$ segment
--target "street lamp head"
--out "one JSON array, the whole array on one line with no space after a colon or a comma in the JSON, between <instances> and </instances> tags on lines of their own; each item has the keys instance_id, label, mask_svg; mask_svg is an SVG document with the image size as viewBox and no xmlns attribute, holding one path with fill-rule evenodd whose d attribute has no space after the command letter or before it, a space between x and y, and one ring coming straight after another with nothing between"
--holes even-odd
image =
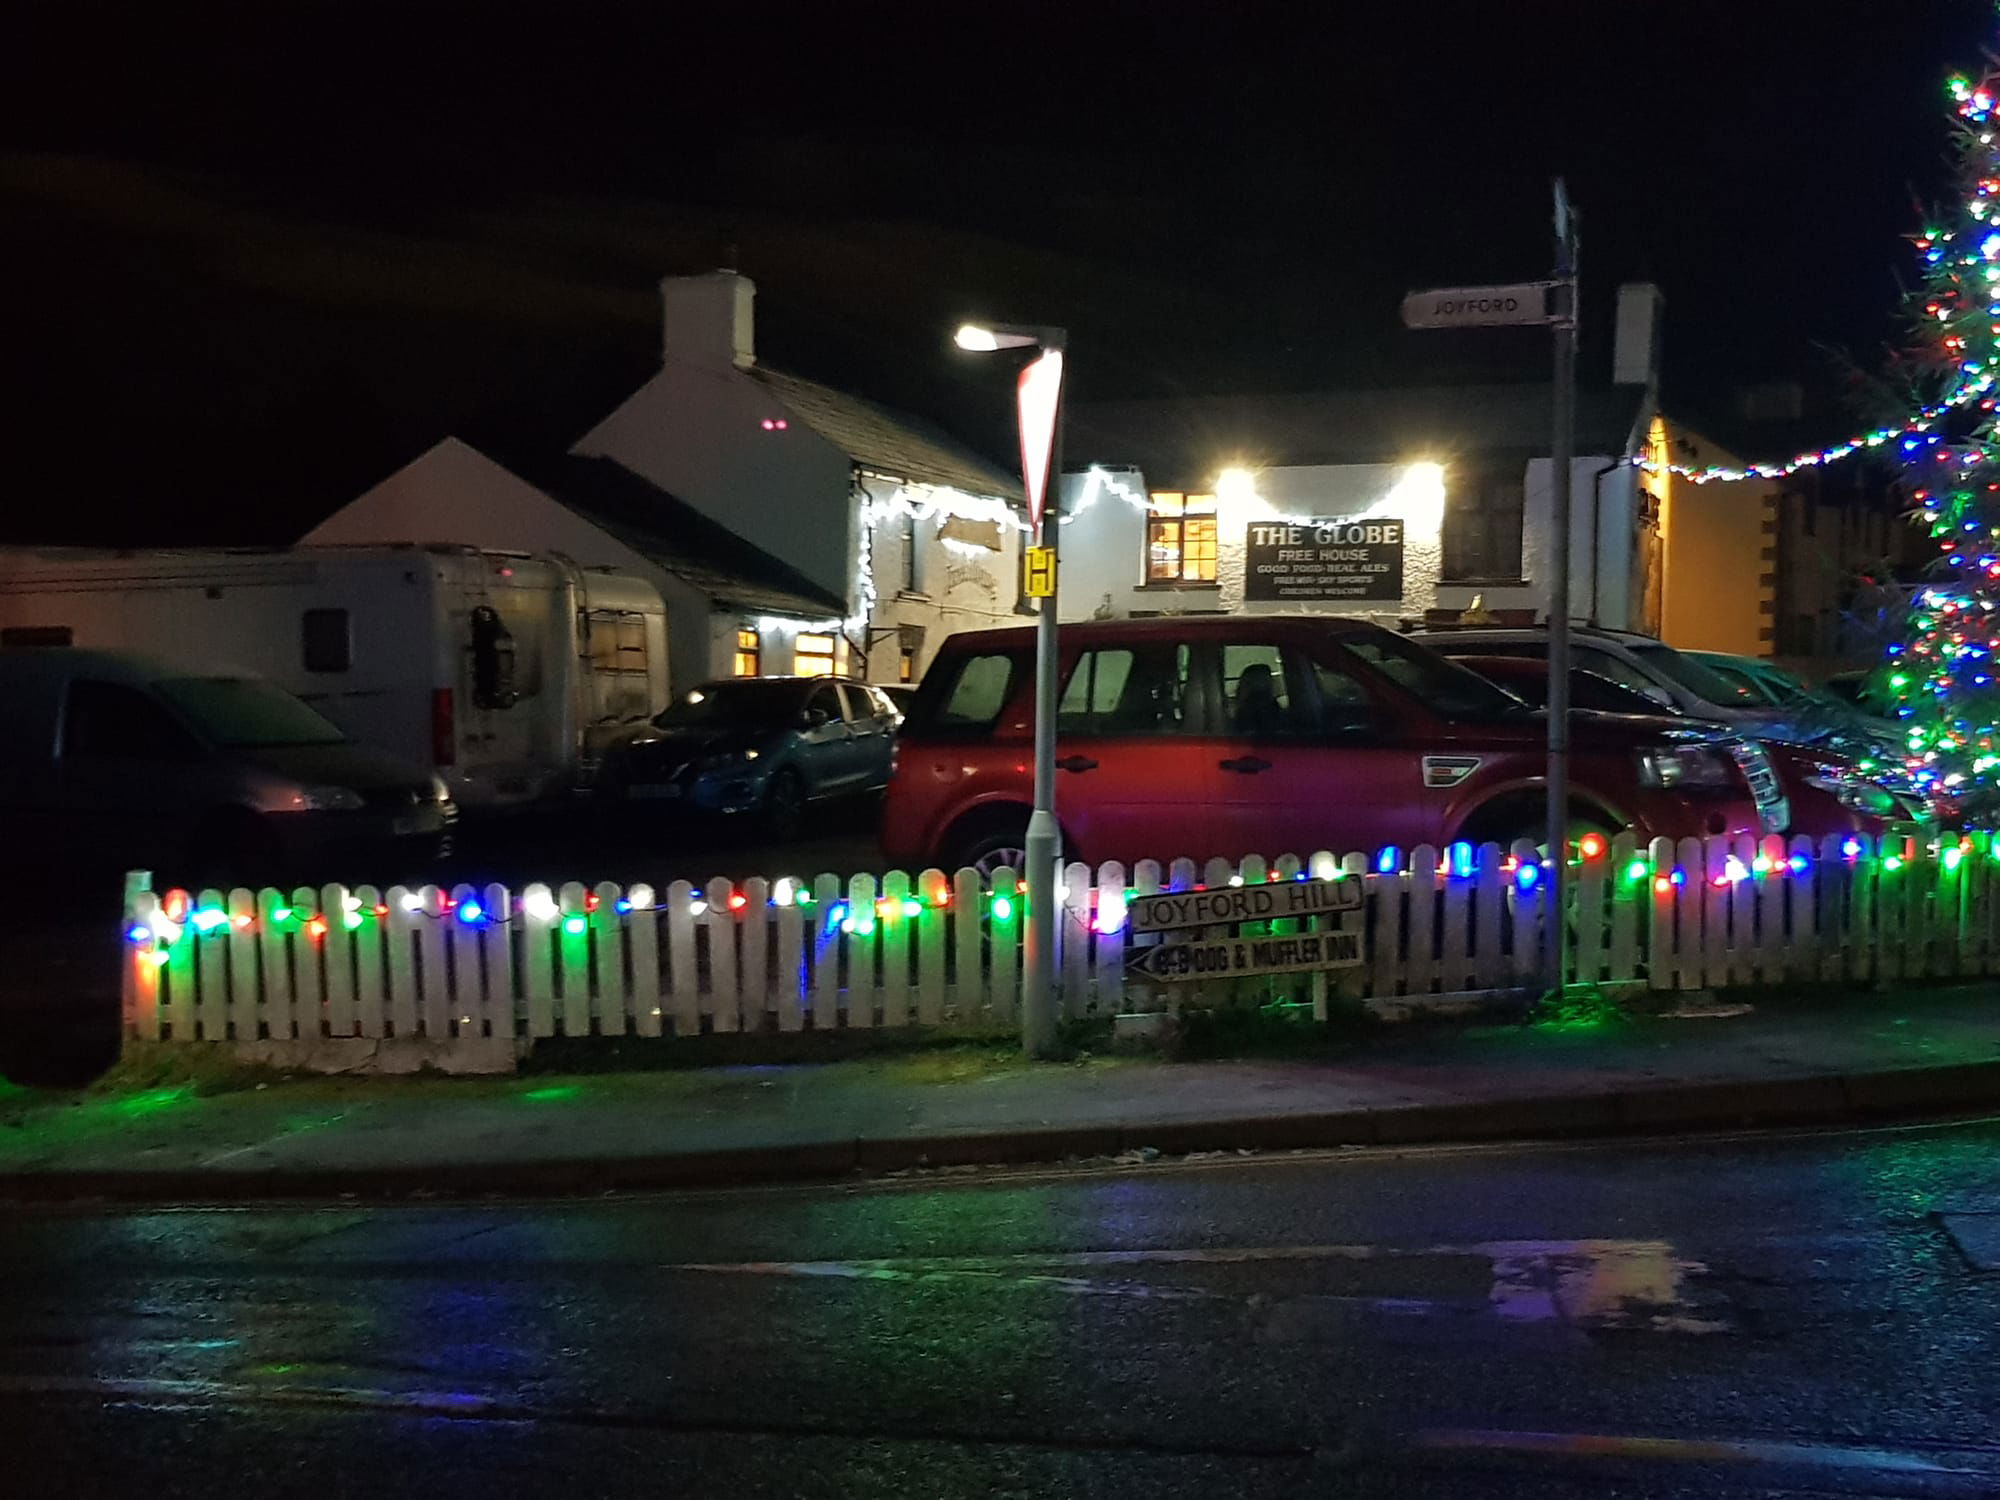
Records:
<instances>
[{"instance_id":1,"label":"street lamp head","mask_svg":"<svg viewBox=\"0 0 2000 1500\"><path fill-rule=\"evenodd\" d=\"M953 339L958 348L973 352L991 352L1003 349L1032 347L1041 342L1037 332L967 323L959 326Z\"/></svg>"}]
</instances>

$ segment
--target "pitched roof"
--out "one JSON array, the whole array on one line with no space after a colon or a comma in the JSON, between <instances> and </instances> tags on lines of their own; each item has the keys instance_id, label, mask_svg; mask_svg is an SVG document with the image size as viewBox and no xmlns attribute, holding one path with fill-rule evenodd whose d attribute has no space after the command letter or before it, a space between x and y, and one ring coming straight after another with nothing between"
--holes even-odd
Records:
<instances>
[{"instance_id":1,"label":"pitched roof","mask_svg":"<svg viewBox=\"0 0 2000 1500\"><path fill-rule=\"evenodd\" d=\"M924 420L762 365L753 366L746 371L798 418L867 469L908 482L949 486L971 494L1020 500L1023 494L1018 479L985 460Z\"/></svg>"},{"instance_id":2,"label":"pitched roof","mask_svg":"<svg viewBox=\"0 0 2000 1500\"><path fill-rule=\"evenodd\" d=\"M1236 464L1257 467L1399 462L1421 457L1537 455L1548 453L1552 414L1548 384L1375 389L1259 396L1239 395L1107 403L1072 407L1066 431L1066 467L1132 465L1142 468L1150 483L1194 485L1211 482L1219 469ZM1578 391L1576 453L1626 454L1643 410L1645 392L1636 386Z\"/></svg>"},{"instance_id":3,"label":"pitched roof","mask_svg":"<svg viewBox=\"0 0 2000 1500\"><path fill-rule=\"evenodd\" d=\"M721 602L747 610L817 618L847 614L845 601L741 536L609 458L566 454L506 462L508 467L562 505L654 562L657 566Z\"/></svg>"}]
</instances>

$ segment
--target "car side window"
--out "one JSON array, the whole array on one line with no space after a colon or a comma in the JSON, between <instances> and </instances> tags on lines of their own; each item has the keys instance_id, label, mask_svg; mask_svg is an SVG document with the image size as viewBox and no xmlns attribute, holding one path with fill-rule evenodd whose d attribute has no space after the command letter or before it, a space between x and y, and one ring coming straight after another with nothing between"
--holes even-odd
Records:
<instances>
[{"instance_id":1,"label":"car side window","mask_svg":"<svg viewBox=\"0 0 2000 1500\"><path fill-rule=\"evenodd\" d=\"M809 715L816 710L824 713L828 723L839 723L844 717L839 690L835 684L825 683L816 687L807 700L805 710Z\"/></svg>"},{"instance_id":2,"label":"car side window","mask_svg":"<svg viewBox=\"0 0 2000 1500\"><path fill-rule=\"evenodd\" d=\"M995 723L1005 706L1012 689L1016 667L1014 656L988 654L966 657L956 665L947 690L931 715L927 728L949 730L987 729ZM928 681L922 703L932 703ZM941 675L934 671L931 678L936 679Z\"/></svg>"},{"instance_id":3,"label":"car side window","mask_svg":"<svg viewBox=\"0 0 2000 1500\"><path fill-rule=\"evenodd\" d=\"M1347 734L1373 721L1372 701L1362 683L1338 668L1311 661L1297 651L1272 644L1224 644L1220 653L1223 722L1228 733L1253 739L1318 737L1322 734Z\"/></svg>"},{"instance_id":4,"label":"car side window","mask_svg":"<svg viewBox=\"0 0 2000 1500\"><path fill-rule=\"evenodd\" d=\"M837 687L843 702L844 717L851 723L863 722L873 717L875 713L868 691L863 685L852 683L843 683Z\"/></svg>"},{"instance_id":5,"label":"car side window","mask_svg":"<svg viewBox=\"0 0 2000 1500\"><path fill-rule=\"evenodd\" d=\"M1646 674L1623 659L1609 653L1582 647L1577 650L1574 660L1577 668L1587 670L1633 690L1651 696L1659 691L1658 685Z\"/></svg>"},{"instance_id":6,"label":"car side window","mask_svg":"<svg viewBox=\"0 0 2000 1500\"><path fill-rule=\"evenodd\" d=\"M69 685L64 717L63 748L65 759L187 760L199 754L199 747L187 730L153 699L130 686L79 679Z\"/></svg>"},{"instance_id":7,"label":"car side window","mask_svg":"<svg viewBox=\"0 0 2000 1500\"><path fill-rule=\"evenodd\" d=\"M1109 647L1080 652L1071 670L1058 703L1057 731L1064 736L1179 734L1184 726L1190 652L1185 646L1150 643L1135 647Z\"/></svg>"}]
</instances>

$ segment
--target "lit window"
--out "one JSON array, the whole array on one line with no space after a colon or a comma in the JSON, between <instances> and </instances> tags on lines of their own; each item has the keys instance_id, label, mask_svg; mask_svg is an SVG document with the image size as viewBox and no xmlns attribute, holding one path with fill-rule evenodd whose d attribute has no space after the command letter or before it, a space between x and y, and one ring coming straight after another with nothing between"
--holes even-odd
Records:
<instances>
[{"instance_id":1,"label":"lit window","mask_svg":"<svg viewBox=\"0 0 2000 1500\"><path fill-rule=\"evenodd\" d=\"M761 645L759 633L755 629L739 628L736 633L736 646L733 665L733 675L741 677L761 675Z\"/></svg>"},{"instance_id":2,"label":"lit window","mask_svg":"<svg viewBox=\"0 0 2000 1500\"><path fill-rule=\"evenodd\" d=\"M1217 576L1217 529L1215 496L1156 491L1151 497L1146 536L1146 581L1150 583L1213 583Z\"/></svg>"},{"instance_id":3,"label":"lit window","mask_svg":"<svg viewBox=\"0 0 2000 1500\"><path fill-rule=\"evenodd\" d=\"M803 676L833 676L836 671L836 640L832 634L807 634L796 636L794 647L794 673Z\"/></svg>"}]
</instances>

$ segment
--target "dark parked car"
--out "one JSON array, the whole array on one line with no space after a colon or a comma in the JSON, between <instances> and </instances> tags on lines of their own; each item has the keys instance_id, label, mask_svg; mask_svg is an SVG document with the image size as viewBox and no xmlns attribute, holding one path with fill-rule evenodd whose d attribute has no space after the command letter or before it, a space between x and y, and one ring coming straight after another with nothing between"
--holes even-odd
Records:
<instances>
[{"instance_id":1,"label":"dark parked car","mask_svg":"<svg viewBox=\"0 0 2000 1500\"><path fill-rule=\"evenodd\" d=\"M1834 753L1774 741L1763 746L1785 792L1792 817L1787 832L1819 838L1832 833L1861 832L1876 836L1890 826L1918 825L1927 817L1920 800L1894 794L1857 773L1853 765ZM1679 712L1659 706L1646 694L1579 667L1570 673L1571 707L1581 711L1661 715ZM1453 656L1459 662L1537 707L1547 706L1548 662L1529 657Z\"/></svg>"},{"instance_id":2,"label":"dark parked car","mask_svg":"<svg viewBox=\"0 0 2000 1500\"><path fill-rule=\"evenodd\" d=\"M888 782L898 712L880 690L861 683L817 677L758 677L717 680L697 686L645 725L624 735L607 749L598 780L600 795L608 799L724 815L758 815L775 838L797 833L808 804L838 797L879 793Z\"/></svg>"}]
</instances>

